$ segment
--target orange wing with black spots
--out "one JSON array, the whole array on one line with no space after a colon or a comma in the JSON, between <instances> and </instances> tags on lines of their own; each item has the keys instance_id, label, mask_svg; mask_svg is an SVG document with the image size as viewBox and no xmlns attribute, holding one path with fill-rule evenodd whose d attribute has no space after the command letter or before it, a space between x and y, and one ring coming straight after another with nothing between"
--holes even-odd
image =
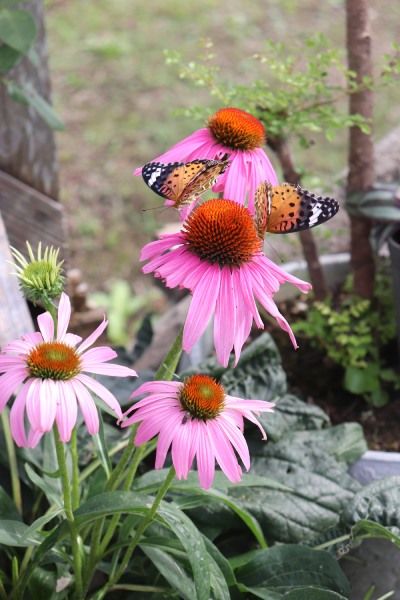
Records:
<instances>
[{"instance_id":1,"label":"orange wing with black spots","mask_svg":"<svg viewBox=\"0 0 400 600\"><path fill-rule=\"evenodd\" d=\"M305 230L325 222L334 216L339 211L339 204L335 199L316 195L303 189L298 185L286 183L277 186L273 186L266 182L262 182L257 189L255 199L255 222L259 235L262 239L266 232L273 233L290 233Z\"/></svg>"},{"instance_id":2,"label":"orange wing with black spots","mask_svg":"<svg viewBox=\"0 0 400 600\"><path fill-rule=\"evenodd\" d=\"M142 176L146 184L157 194L173 202L174 208L179 208L183 205L188 204L197 197L209 189L215 182L219 175L223 173L229 164L228 154L217 160L205 159L199 159L184 163L178 162L163 164L165 163L153 162L147 163L142 170Z\"/></svg>"}]
</instances>

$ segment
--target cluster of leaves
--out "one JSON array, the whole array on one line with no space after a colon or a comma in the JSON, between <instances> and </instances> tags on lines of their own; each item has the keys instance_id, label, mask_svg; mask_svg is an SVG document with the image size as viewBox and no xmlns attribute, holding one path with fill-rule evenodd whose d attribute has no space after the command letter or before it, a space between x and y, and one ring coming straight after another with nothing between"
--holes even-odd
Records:
<instances>
[{"instance_id":1,"label":"cluster of leaves","mask_svg":"<svg viewBox=\"0 0 400 600\"><path fill-rule=\"evenodd\" d=\"M41 117L51 128L59 130L63 129L62 123L46 100L37 92L29 82L16 82L12 76L12 70L25 58L38 67L39 58L35 50L34 45L37 35L37 27L31 12L15 7L15 0L0 0L0 81L6 88L11 98L19 103L33 107Z\"/></svg>"},{"instance_id":2,"label":"cluster of leaves","mask_svg":"<svg viewBox=\"0 0 400 600\"><path fill-rule=\"evenodd\" d=\"M343 539L347 540L346 550L367 537L384 537L400 548L400 524L398 512L394 509L400 498L400 480L395 478L363 487L347 473L347 464L358 458L366 448L361 428L356 423L331 427L325 413L317 407L308 405L287 393L285 376L277 349L269 334L263 334L244 351L237 369L223 369L213 361L202 366L201 371L218 377L232 394L245 391L253 397L277 400L277 411L263 420L270 439L266 445L250 427L247 433L253 458L252 473L244 475L241 485L233 485L218 473L211 491L199 489L195 472L185 481L175 481L139 545L139 550L118 586L119 598L130 598L133 591L138 599L150 597L166 598L178 595L185 600L224 600L256 597L271 600L346 600L351 596L349 583L337 560L343 552ZM46 436L36 450L20 450L20 476L24 486L24 521L4 487L0 488L0 540L3 550L0 566L3 572L0 594L11 589L14 597L22 585L27 585L26 597L45 597L50 600L70 598L70 551L54 443L51 436ZM90 528L101 519L106 529L122 515L109 550L118 553L126 547L166 476L166 472L143 468L130 489L109 489L109 466L105 457L115 457L128 439L105 423L97 439L98 455L94 458L95 447L90 436L80 439L82 505L74 513L82 542L82 552L90 546ZM109 576L112 566L106 554L98 567L97 578L100 582ZM14 566L14 588L4 572L6 556ZM18 569L29 559L30 568L18 577ZM0 452L0 469L6 469L5 452ZM95 587L88 597L97 598Z\"/></svg>"},{"instance_id":3,"label":"cluster of leaves","mask_svg":"<svg viewBox=\"0 0 400 600\"><path fill-rule=\"evenodd\" d=\"M322 132L328 140L333 138L337 130L356 125L365 132L369 132L369 124L359 115L348 115L339 102L349 94L374 84L366 77L360 82L356 82L356 74L344 66L343 58L339 50L332 47L326 37L321 34L316 34L306 39L297 53L293 51L292 41L289 47L282 43L266 42L264 52L253 55L250 60L258 62L259 67L256 78L247 84L225 81L221 68L216 63L216 57L212 50L212 41L206 40L204 44L204 54L196 61L185 62L179 52L166 51L166 62L177 67L181 78L192 82L195 86L207 88L212 96L217 99L219 105L236 106L252 113L265 123L270 142L278 138L286 138L290 135L296 136L305 148L310 144L310 136L316 132ZM399 49L395 46L393 55L387 57L378 85L389 84L400 71ZM205 119L205 110L196 107L185 111L188 117ZM253 73L255 67L250 67Z\"/></svg>"},{"instance_id":4,"label":"cluster of leaves","mask_svg":"<svg viewBox=\"0 0 400 600\"><path fill-rule=\"evenodd\" d=\"M394 369L388 366L385 351L387 344L396 338L396 329L393 290L388 274L382 271L377 274L373 300L368 300L357 297L351 290L351 279L347 283L339 304L330 298L322 302L314 302L307 313L306 320L295 324L294 330L310 339L315 346L323 350L331 360L342 367L344 371L343 385L345 389L352 393L362 395L372 406L381 406L387 403L389 399L388 387L400 388L400 380Z\"/></svg>"}]
</instances>

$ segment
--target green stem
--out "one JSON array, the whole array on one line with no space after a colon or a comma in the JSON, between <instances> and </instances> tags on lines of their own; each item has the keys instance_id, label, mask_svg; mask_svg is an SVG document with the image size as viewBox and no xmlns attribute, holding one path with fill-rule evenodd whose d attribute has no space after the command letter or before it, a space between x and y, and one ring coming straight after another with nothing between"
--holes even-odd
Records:
<instances>
[{"instance_id":1,"label":"green stem","mask_svg":"<svg viewBox=\"0 0 400 600\"><path fill-rule=\"evenodd\" d=\"M12 492L15 505L19 513L22 514L22 500L20 482L18 471L18 467L15 446L12 438L9 421L9 411L6 407L1 414L1 420L3 428L9 464L11 481Z\"/></svg>"},{"instance_id":2,"label":"green stem","mask_svg":"<svg viewBox=\"0 0 400 600\"><path fill-rule=\"evenodd\" d=\"M177 366L182 353L182 346L183 330L181 330L170 349L162 364L160 366L156 373L155 372L154 380L162 380L169 381L173 379L175 372Z\"/></svg>"},{"instance_id":3,"label":"green stem","mask_svg":"<svg viewBox=\"0 0 400 600\"><path fill-rule=\"evenodd\" d=\"M0 577L0 598L3 600L7 600L8 598L8 597L5 590L2 579Z\"/></svg>"},{"instance_id":4,"label":"green stem","mask_svg":"<svg viewBox=\"0 0 400 600\"><path fill-rule=\"evenodd\" d=\"M317 550L321 550L337 544L347 540L351 539L352 535L350 534L345 534L345 535L335 538L319 545L314 547L313 548Z\"/></svg>"},{"instance_id":5,"label":"green stem","mask_svg":"<svg viewBox=\"0 0 400 600\"><path fill-rule=\"evenodd\" d=\"M80 498L79 475L79 463L77 441L77 428L75 427L72 432L71 440L71 444L72 468L72 509L75 510L79 507Z\"/></svg>"},{"instance_id":6,"label":"green stem","mask_svg":"<svg viewBox=\"0 0 400 600\"><path fill-rule=\"evenodd\" d=\"M115 573L111 573L108 581L105 585L95 596L95 600L101 600L106 594L119 580L125 572L132 556L143 534L152 521L162 500L170 487L175 475L175 470L173 466L170 469L164 482L159 489L151 507L140 523L131 542L126 550L125 554L120 565L116 570Z\"/></svg>"},{"instance_id":7,"label":"green stem","mask_svg":"<svg viewBox=\"0 0 400 600\"><path fill-rule=\"evenodd\" d=\"M78 600L83 599L82 572L82 565L79 541L78 531L74 517L73 510L71 488L68 473L65 455L64 446L60 439L57 426L54 426L54 435L56 451L58 462L63 492L65 514L69 525L74 568L75 580L75 595Z\"/></svg>"}]
</instances>

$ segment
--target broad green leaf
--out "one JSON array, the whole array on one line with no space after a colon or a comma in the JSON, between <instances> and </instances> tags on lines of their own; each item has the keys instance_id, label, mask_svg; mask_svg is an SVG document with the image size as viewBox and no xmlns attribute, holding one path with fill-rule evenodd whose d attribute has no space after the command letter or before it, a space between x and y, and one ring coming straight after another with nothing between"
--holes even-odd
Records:
<instances>
[{"instance_id":1,"label":"broad green leaf","mask_svg":"<svg viewBox=\"0 0 400 600\"><path fill-rule=\"evenodd\" d=\"M348 597L350 590L347 579L341 570L336 560L327 552L314 550L304 546L294 545L278 545L268 549L263 549L253 553L246 564L236 569L237 580L250 588L262 587L278 593L286 593L303 586L313 586L333 591Z\"/></svg>"},{"instance_id":2,"label":"broad green leaf","mask_svg":"<svg viewBox=\"0 0 400 600\"><path fill-rule=\"evenodd\" d=\"M43 491L50 504L54 504L59 507L63 507L63 502L62 497L58 488L59 482L52 478L46 477L40 477L27 462L25 465L25 470L29 478L32 482L36 486Z\"/></svg>"},{"instance_id":3,"label":"broad green leaf","mask_svg":"<svg viewBox=\"0 0 400 600\"><path fill-rule=\"evenodd\" d=\"M320 429L330 424L329 418L323 410L317 406L308 404L290 394L286 394L278 399L274 413L263 414L258 417L268 433L268 438L273 441L277 441L284 435L289 432L304 430Z\"/></svg>"},{"instance_id":4,"label":"broad green leaf","mask_svg":"<svg viewBox=\"0 0 400 600\"><path fill-rule=\"evenodd\" d=\"M161 574L171 586L175 590L178 592L179 596L185 600L193 600L195 597L195 588L192 580L187 574L181 564L166 552L158 548L141 545L141 549L153 563Z\"/></svg>"},{"instance_id":5,"label":"broad green leaf","mask_svg":"<svg viewBox=\"0 0 400 600\"><path fill-rule=\"evenodd\" d=\"M25 524L20 521L2 519L0 522L0 543L8 546L27 547L34 545L38 545L41 541L39 537L30 532L30 528Z\"/></svg>"},{"instance_id":6,"label":"broad green leaf","mask_svg":"<svg viewBox=\"0 0 400 600\"><path fill-rule=\"evenodd\" d=\"M380 385L379 377L379 373L374 371L372 368L361 368L350 366L346 368L344 378L344 387L353 394L361 394L374 391L378 389Z\"/></svg>"},{"instance_id":7,"label":"broad green leaf","mask_svg":"<svg viewBox=\"0 0 400 600\"><path fill-rule=\"evenodd\" d=\"M29 12L22 10L11 10L3 8L0 11L0 40L15 50L24 54L29 50L35 39L36 35L36 27L35 22L32 16Z\"/></svg>"},{"instance_id":8,"label":"broad green leaf","mask_svg":"<svg viewBox=\"0 0 400 600\"><path fill-rule=\"evenodd\" d=\"M0 45L0 74L5 74L15 66L16 66L21 59L22 59L23 55L22 53L12 48L6 44L2 44L4 45Z\"/></svg>"},{"instance_id":9,"label":"broad green leaf","mask_svg":"<svg viewBox=\"0 0 400 600\"><path fill-rule=\"evenodd\" d=\"M21 517L12 499L8 495L2 486L0 486L0 519L21 520Z\"/></svg>"},{"instance_id":10,"label":"broad green leaf","mask_svg":"<svg viewBox=\"0 0 400 600\"><path fill-rule=\"evenodd\" d=\"M391 528L369 520L364 519L357 522L351 529L352 536L355 541L369 538L376 539L378 538L387 540L391 542L400 549L400 536L392 531ZM398 531L398 527L394 529Z\"/></svg>"},{"instance_id":11,"label":"broad green leaf","mask_svg":"<svg viewBox=\"0 0 400 600\"><path fill-rule=\"evenodd\" d=\"M208 552L212 557L220 569L226 582L229 587L237 585L235 574L228 560L211 541L205 536L203 536L204 541Z\"/></svg>"},{"instance_id":12,"label":"broad green leaf","mask_svg":"<svg viewBox=\"0 0 400 600\"><path fill-rule=\"evenodd\" d=\"M329 590L312 586L308 586L293 590L284 594L283 600L347 600L349 596L345 596L334 591Z\"/></svg>"},{"instance_id":13,"label":"broad green leaf","mask_svg":"<svg viewBox=\"0 0 400 600\"><path fill-rule=\"evenodd\" d=\"M38 566L32 573L29 580L28 590L31 598L44 598L47 600L53 600L58 599L61 595L56 594L57 574L54 572L46 570Z\"/></svg>"},{"instance_id":14,"label":"broad green leaf","mask_svg":"<svg viewBox=\"0 0 400 600\"><path fill-rule=\"evenodd\" d=\"M30 84L25 84L19 85L10 80L6 80L5 82L9 95L16 101L33 107L50 128L57 130L63 130L64 126L62 122L58 117L49 103L41 96L37 92Z\"/></svg>"},{"instance_id":15,"label":"broad green leaf","mask_svg":"<svg viewBox=\"0 0 400 600\"><path fill-rule=\"evenodd\" d=\"M394 533L400 533L400 476L394 476L375 481L363 487L354 497L347 507L343 519L344 522L351 525L366 519L393 528Z\"/></svg>"},{"instance_id":16,"label":"broad green leaf","mask_svg":"<svg viewBox=\"0 0 400 600\"><path fill-rule=\"evenodd\" d=\"M198 600L209 600L210 584L211 575L210 570L210 563L212 560L207 553L204 541L201 534L189 518L175 506L162 502L157 512L167 524L179 540L186 551L193 573L195 586Z\"/></svg>"}]
</instances>

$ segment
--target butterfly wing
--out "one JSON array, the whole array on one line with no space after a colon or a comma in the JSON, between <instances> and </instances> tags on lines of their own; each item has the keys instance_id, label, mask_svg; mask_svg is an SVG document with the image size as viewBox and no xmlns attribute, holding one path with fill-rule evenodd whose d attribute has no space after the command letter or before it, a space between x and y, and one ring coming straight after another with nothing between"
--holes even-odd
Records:
<instances>
[{"instance_id":1,"label":"butterfly wing","mask_svg":"<svg viewBox=\"0 0 400 600\"><path fill-rule=\"evenodd\" d=\"M272 187L269 183L265 181L260 184L257 189L255 195L255 224L259 238L263 239L267 230L268 222L271 211Z\"/></svg>"},{"instance_id":2,"label":"butterfly wing","mask_svg":"<svg viewBox=\"0 0 400 600\"><path fill-rule=\"evenodd\" d=\"M207 190L214 184L217 178L226 168L229 162L226 154L221 160L198 159L185 163L178 162L165 164L157 162L146 163L142 170L142 176L146 184L157 194L171 201L175 208L180 208L182 205L190 203L194 198Z\"/></svg>"},{"instance_id":3,"label":"butterfly wing","mask_svg":"<svg viewBox=\"0 0 400 600\"><path fill-rule=\"evenodd\" d=\"M267 221L266 230L271 233L290 233L305 230L325 222L334 216L339 211L339 204L335 199L327 197L318 196L299 187L285 182L284 184L272 187L271 194L271 203L270 210Z\"/></svg>"}]
</instances>

